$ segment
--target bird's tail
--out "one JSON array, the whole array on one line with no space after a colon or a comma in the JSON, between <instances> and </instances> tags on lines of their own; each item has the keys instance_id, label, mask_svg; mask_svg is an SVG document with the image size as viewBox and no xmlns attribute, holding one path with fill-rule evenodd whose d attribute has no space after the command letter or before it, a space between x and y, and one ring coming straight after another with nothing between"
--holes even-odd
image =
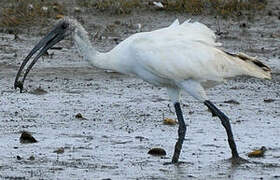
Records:
<instances>
[{"instance_id":1,"label":"bird's tail","mask_svg":"<svg viewBox=\"0 0 280 180\"><path fill-rule=\"evenodd\" d=\"M227 52L226 53L234 59L242 63L242 67L241 67L245 73L246 74L250 76L252 76L263 79L271 79L271 68L264 64L255 57L252 57L244 53L239 52L241 53L234 54Z\"/></svg>"}]
</instances>

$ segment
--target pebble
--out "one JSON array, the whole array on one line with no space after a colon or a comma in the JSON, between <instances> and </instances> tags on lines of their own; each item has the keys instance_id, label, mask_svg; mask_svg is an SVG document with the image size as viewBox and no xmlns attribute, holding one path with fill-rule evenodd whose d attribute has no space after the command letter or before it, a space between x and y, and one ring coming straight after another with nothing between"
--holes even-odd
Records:
<instances>
[{"instance_id":1,"label":"pebble","mask_svg":"<svg viewBox=\"0 0 280 180\"><path fill-rule=\"evenodd\" d=\"M163 121L163 124L166 125L176 125L177 123L177 121L173 119L169 118L165 118Z\"/></svg>"},{"instance_id":2,"label":"pebble","mask_svg":"<svg viewBox=\"0 0 280 180\"><path fill-rule=\"evenodd\" d=\"M59 148L56 150L52 152L59 154L63 154L65 152L63 147Z\"/></svg>"},{"instance_id":3,"label":"pebble","mask_svg":"<svg viewBox=\"0 0 280 180\"><path fill-rule=\"evenodd\" d=\"M249 153L248 152L248 157L263 157L265 152L267 149L265 146L260 147L262 148L253 151Z\"/></svg>"},{"instance_id":4,"label":"pebble","mask_svg":"<svg viewBox=\"0 0 280 180\"><path fill-rule=\"evenodd\" d=\"M166 155L166 151L162 148L151 148L148 152L148 154L156 156L165 156Z\"/></svg>"},{"instance_id":5,"label":"pebble","mask_svg":"<svg viewBox=\"0 0 280 180\"><path fill-rule=\"evenodd\" d=\"M264 99L263 101L266 103L270 103L275 101L275 99Z\"/></svg>"},{"instance_id":6,"label":"pebble","mask_svg":"<svg viewBox=\"0 0 280 180\"><path fill-rule=\"evenodd\" d=\"M240 103L237 101L232 99L230 100L224 101L224 103L233 104L239 105Z\"/></svg>"},{"instance_id":7,"label":"pebble","mask_svg":"<svg viewBox=\"0 0 280 180\"><path fill-rule=\"evenodd\" d=\"M83 120L85 120L87 119L83 117L81 113L77 113L75 116L75 118Z\"/></svg>"},{"instance_id":8,"label":"pebble","mask_svg":"<svg viewBox=\"0 0 280 180\"><path fill-rule=\"evenodd\" d=\"M34 143L38 142L29 132L23 131L20 137L20 143L26 144L27 143Z\"/></svg>"}]
</instances>

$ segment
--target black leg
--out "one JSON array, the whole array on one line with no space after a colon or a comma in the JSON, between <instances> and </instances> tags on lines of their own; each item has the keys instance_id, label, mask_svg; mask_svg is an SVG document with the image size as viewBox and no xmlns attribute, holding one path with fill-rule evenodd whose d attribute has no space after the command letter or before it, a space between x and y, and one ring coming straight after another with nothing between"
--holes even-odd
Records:
<instances>
[{"instance_id":1,"label":"black leg","mask_svg":"<svg viewBox=\"0 0 280 180\"><path fill-rule=\"evenodd\" d=\"M183 116L180 105L179 101L178 103L177 101L174 105L177 117L179 123L178 136L179 137L176 143L174 152L172 160L172 163L178 163L179 158L181 151L183 142L185 137L186 131L186 126L184 121Z\"/></svg>"},{"instance_id":2,"label":"black leg","mask_svg":"<svg viewBox=\"0 0 280 180\"><path fill-rule=\"evenodd\" d=\"M238 154L235 142L233 136L230 123L229 120L229 118L222 112L210 101L206 100L205 102L204 100L204 104L209 108L213 115L214 115L218 116L221 121L221 122L223 126L226 130L228 138L228 142L232 152L232 157L235 159L239 158L239 154Z\"/></svg>"}]
</instances>

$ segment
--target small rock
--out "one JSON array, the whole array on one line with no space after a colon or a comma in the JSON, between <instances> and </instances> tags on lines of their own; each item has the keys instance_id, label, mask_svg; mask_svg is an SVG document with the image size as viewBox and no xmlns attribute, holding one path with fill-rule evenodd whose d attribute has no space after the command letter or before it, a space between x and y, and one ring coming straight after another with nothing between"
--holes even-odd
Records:
<instances>
[{"instance_id":1,"label":"small rock","mask_svg":"<svg viewBox=\"0 0 280 180\"><path fill-rule=\"evenodd\" d=\"M163 121L163 124L166 125L176 125L177 123L177 121L173 119L169 118L165 118Z\"/></svg>"},{"instance_id":2,"label":"small rock","mask_svg":"<svg viewBox=\"0 0 280 180\"><path fill-rule=\"evenodd\" d=\"M16 156L17 160L21 160L23 158L18 155Z\"/></svg>"},{"instance_id":3,"label":"small rock","mask_svg":"<svg viewBox=\"0 0 280 180\"><path fill-rule=\"evenodd\" d=\"M241 120L236 120L236 123L241 123Z\"/></svg>"},{"instance_id":4,"label":"small rock","mask_svg":"<svg viewBox=\"0 0 280 180\"><path fill-rule=\"evenodd\" d=\"M160 9L164 8L163 4L160 2L158 2L154 1L153 4L154 5L158 8Z\"/></svg>"},{"instance_id":5,"label":"small rock","mask_svg":"<svg viewBox=\"0 0 280 180\"><path fill-rule=\"evenodd\" d=\"M194 113L194 111L189 111L189 113L190 115Z\"/></svg>"},{"instance_id":6,"label":"small rock","mask_svg":"<svg viewBox=\"0 0 280 180\"><path fill-rule=\"evenodd\" d=\"M77 113L75 116L75 118L83 120L85 120L87 119L83 117L81 113Z\"/></svg>"},{"instance_id":7,"label":"small rock","mask_svg":"<svg viewBox=\"0 0 280 180\"><path fill-rule=\"evenodd\" d=\"M29 132L23 131L20 138L20 143L25 143L23 144L28 143L34 143L38 142Z\"/></svg>"},{"instance_id":8,"label":"small rock","mask_svg":"<svg viewBox=\"0 0 280 180\"><path fill-rule=\"evenodd\" d=\"M275 99L264 99L263 101L266 103L270 103L275 101Z\"/></svg>"},{"instance_id":9,"label":"small rock","mask_svg":"<svg viewBox=\"0 0 280 180\"><path fill-rule=\"evenodd\" d=\"M63 147L59 148L56 150L52 152L59 154L63 154L65 152Z\"/></svg>"},{"instance_id":10,"label":"small rock","mask_svg":"<svg viewBox=\"0 0 280 180\"><path fill-rule=\"evenodd\" d=\"M135 138L140 140L140 142L144 140L148 140L149 139L142 136L135 136Z\"/></svg>"},{"instance_id":11,"label":"small rock","mask_svg":"<svg viewBox=\"0 0 280 180\"><path fill-rule=\"evenodd\" d=\"M265 146L260 147L262 148L253 151L249 153L248 152L248 157L263 157L265 152L267 149Z\"/></svg>"},{"instance_id":12,"label":"small rock","mask_svg":"<svg viewBox=\"0 0 280 180\"><path fill-rule=\"evenodd\" d=\"M41 8L42 11L47 12L48 11L48 7L44 6Z\"/></svg>"},{"instance_id":13,"label":"small rock","mask_svg":"<svg viewBox=\"0 0 280 180\"><path fill-rule=\"evenodd\" d=\"M240 103L238 101L234 100L226 100L228 101L224 101L224 103L233 104L239 105Z\"/></svg>"},{"instance_id":14,"label":"small rock","mask_svg":"<svg viewBox=\"0 0 280 180\"><path fill-rule=\"evenodd\" d=\"M77 7L75 7L74 10L76 12L81 12L81 8Z\"/></svg>"},{"instance_id":15,"label":"small rock","mask_svg":"<svg viewBox=\"0 0 280 180\"><path fill-rule=\"evenodd\" d=\"M57 16L56 14L56 19L60 19L64 18L64 15L60 14L58 14Z\"/></svg>"},{"instance_id":16,"label":"small rock","mask_svg":"<svg viewBox=\"0 0 280 180\"><path fill-rule=\"evenodd\" d=\"M238 26L240 26L240 28L246 28L247 26L247 24L246 23L242 23Z\"/></svg>"},{"instance_id":17,"label":"small rock","mask_svg":"<svg viewBox=\"0 0 280 180\"><path fill-rule=\"evenodd\" d=\"M35 157L32 155L27 159L32 161L35 160Z\"/></svg>"},{"instance_id":18,"label":"small rock","mask_svg":"<svg viewBox=\"0 0 280 180\"><path fill-rule=\"evenodd\" d=\"M166 151L164 149L160 148L153 148L149 150L148 153L148 154L156 156L165 156L166 155Z\"/></svg>"},{"instance_id":19,"label":"small rock","mask_svg":"<svg viewBox=\"0 0 280 180\"><path fill-rule=\"evenodd\" d=\"M51 8L53 8L53 10L57 12L61 10L61 7L57 5L55 5Z\"/></svg>"}]
</instances>

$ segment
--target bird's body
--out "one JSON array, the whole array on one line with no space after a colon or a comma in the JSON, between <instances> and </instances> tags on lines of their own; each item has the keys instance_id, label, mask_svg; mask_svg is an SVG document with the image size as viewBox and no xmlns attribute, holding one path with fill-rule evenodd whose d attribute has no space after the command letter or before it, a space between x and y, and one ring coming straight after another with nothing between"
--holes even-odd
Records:
<instances>
[{"instance_id":1,"label":"bird's body","mask_svg":"<svg viewBox=\"0 0 280 180\"><path fill-rule=\"evenodd\" d=\"M110 51L105 53L100 53L93 48L86 31L76 20L65 18L57 23L54 29L33 48L23 62L17 75L15 82L15 87L21 87L26 76L29 71L43 53L49 48L64 38L69 35L73 35L75 43L80 53L90 64L99 68L111 70L126 74L132 74L154 85L165 87L174 105L179 123L179 138L176 144L172 162L174 163L178 162L185 134L186 129L179 101L179 95L181 90L185 91L195 98L202 102L209 108L212 113L220 118L228 136L228 140L234 158L239 158L231 130L229 119L217 108L209 101L204 89L223 82L227 79L242 75L247 75L265 79L271 79L270 68L254 58L242 53L232 54L224 51L219 48L221 44L216 42L216 38L214 32L204 25L198 22L192 23L188 21L181 24L176 20L168 27L148 32L143 32L132 35L123 41ZM17 81L21 72L32 55L43 46L40 52L29 66L21 82Z\"/></svg>"},{"instance_id":2,"label":"bird's body","mask_svg":"<svg viewBox=\"0 0 280 180\"><path fill-rule=\"evenodd\" d=\"M202 88L208 88L221 83L230 78L242 75L248 75L266 79L270 79L270 73L269 68L265 69L253 63L254 58L244 54L231 54L219 49L220 43L216 43L216 38L214 32L199 22L191 23L187 21L180 25L177 19L168 27L148 32L144 32L135 34L126 39L110 51L105 53L100 53L95 50L89 41L83 45L84 41L81 41L80 37L75 37L78 48L87 61L94 66L105 69L109 69L126 74L132 74L152 84L169 88L182 89L188 92L192 91L193 84L197 84L198 88L202 91ZM193 93L191 95L200 100L206 100L205 92L201 92L203 96ZM82 50L81 47L87 47ZM86 31L84 31L86 37Z\"/></svg>"}]
</instances>

